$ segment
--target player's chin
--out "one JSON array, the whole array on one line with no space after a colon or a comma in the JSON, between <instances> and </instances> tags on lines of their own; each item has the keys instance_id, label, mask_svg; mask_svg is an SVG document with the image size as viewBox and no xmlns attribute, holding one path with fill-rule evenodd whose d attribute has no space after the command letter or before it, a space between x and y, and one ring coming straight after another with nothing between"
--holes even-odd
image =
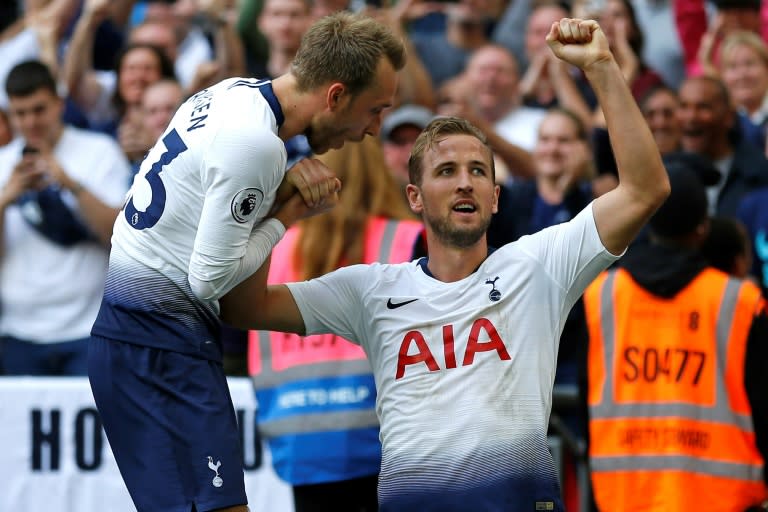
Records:
<instances>
[{"instance_id":1,"label":"player's chin","mask_svg":"<svg viewBox=\"0 0 768 512\"><path fill-rule=\"evenodd\" d=\"M319 141L309 140L309 145L312 153L317 155L326 153L330 149L330 145L324 141L323 142Z\"/></svg>"},{"instance_id":2,"label":"player's chin","mask_svg":"<svg viewBox=\"0 0 768 512\"><path fill-rule=\"evenodd\" d=\"M346 139L340 138L339 139L333 140L314 141L310 140L309 143L311 149L314 154L322 154L326 153L330 150L333 149L337 150L343 148Z\"/></svg>"}]
</instances>

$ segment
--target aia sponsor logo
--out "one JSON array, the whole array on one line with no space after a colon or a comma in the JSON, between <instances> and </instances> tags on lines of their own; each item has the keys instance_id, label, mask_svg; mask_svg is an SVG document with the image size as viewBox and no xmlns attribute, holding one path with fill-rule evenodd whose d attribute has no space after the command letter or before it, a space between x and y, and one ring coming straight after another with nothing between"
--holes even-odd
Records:
<instances>
[{"instance_id":1,"label":"aia sponsor logo","mask_svg":"<svg viewBox=\"0 0 768 512\"><path fill-rule=\"evenodd\" d=\"M457 354L455 349L454 328L451 324L442 326L442 354L433 354L423 334L417 330L413 330L406 333L401 343L398 354L397 367L395 379L401 379L405 374L406 368L413 365L420 366L424 365L431 372L455 368L459 365L466 366L472 365L476 354L482 352L495 352L500 360L506 361L511 359L502 339L492 322L486 318L478 318L473 323L466 344L466 348L463 354ZM460 355L460 362L456 357Z\"/></svg>"}]
</instances>

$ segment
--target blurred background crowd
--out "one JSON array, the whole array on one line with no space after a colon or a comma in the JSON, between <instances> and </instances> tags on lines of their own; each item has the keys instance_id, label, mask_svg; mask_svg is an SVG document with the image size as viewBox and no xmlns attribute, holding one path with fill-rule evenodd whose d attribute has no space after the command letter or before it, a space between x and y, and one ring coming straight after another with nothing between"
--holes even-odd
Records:
<instances>
[{"instance_id":1,"label":"blurred background crowd","mask_svg":"<svg viewBox=\"0 0 768 512\"><path fill-rule=\"evenodd\" d=\"M335 212L300 224L281 249L282 279L315 277L342 265L396 257L381 252L381 219L395 223L397 258L403 261L428 253L403 191L408 181L408 155L417 135L435 115L454 115L468 119L485 133L495 152L497 182L502 185L500 208L489 230L489 245L498 246L574 217L589 201L617 185L615 163L600 107L584 75L553 56L544 40L552 23L564 17L597 19L667 163L694 170L707 196L702 218L695 217L696 205L682 202L655 223L656 233L679 241L705 265L768 288L768 7L757 0L398 0L150 0L9 0L0 7L0 375L85 375L88 334L99 306L108 257L111 226L146 152L159 139L176 108L190 95L229 76L272 78L287 72L305 29L317 18L340 9L363 10L394 28L408 44L408 63L401 72L396 104L384 117L379 135L321 156L345 180L345 196ZM590 336L583 302L577 303L562 334L556 380L568 405L560 409L556 394L553 423L575 459L584 458L589 427L586 397ZM225 328L222 334L229 375L255 375L264 369L259 335ZM362 474L291 481L292 469L280 475L298 487L363 478L354 488L375 492L376 449ZM305 139L300 135L286 143L290 162L311 155ZM655 284L665 282L663 252L644 252L645 263L658 265ZM582 492L564 478L566 498ZM683 226L673 221L695 212ZM278 340L284 346L310 342Z\"/></svg>"}]
</instances>

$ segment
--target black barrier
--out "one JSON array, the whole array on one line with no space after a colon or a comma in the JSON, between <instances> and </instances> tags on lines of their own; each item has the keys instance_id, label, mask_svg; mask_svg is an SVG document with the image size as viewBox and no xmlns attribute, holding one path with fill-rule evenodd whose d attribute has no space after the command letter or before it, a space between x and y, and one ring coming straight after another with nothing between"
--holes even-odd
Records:
<instances>
[{"instance_id":1,"label":"black barrier","mask_svg":"<svg viewBox=\"0 0 768 512\"><path fill-rule=\"evenodd\" d=\"M552 406L549 425L550 429L548 437L549 446L556 464L562 488L565 460L565 454L568 453L575 466L578 491L579 512L591 512L591 490L586 439L577 433L563 420L563 416L574 414L584 414L577 385L558 384L553 387Z\"/></svg>"}]
</instances>

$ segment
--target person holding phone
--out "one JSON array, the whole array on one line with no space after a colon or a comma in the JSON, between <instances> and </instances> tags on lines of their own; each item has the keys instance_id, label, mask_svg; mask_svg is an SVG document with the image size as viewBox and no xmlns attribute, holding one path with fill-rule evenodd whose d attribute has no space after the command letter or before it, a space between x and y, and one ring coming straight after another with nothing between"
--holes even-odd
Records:
<instances>
[{"instance_id":1,"label":"person holding phone","mask_svg":"<svg viewBox=\"0 0 768 512\"><path fill-rule=\"evenodd\" d=\"M111 228L127 187L129 166L118 145L111 138L65 125L61 119L63 101L57 94L56 83L49 69L38 60L19 63L10 71L5 86L9 99L9 116L18 136L0 149L0 231L2 238L0 249L0 300L3 309L0 318L1 373L8 375L86 375L89 331L99 307L105 277Z\"/></svg>"}]
</instances>

